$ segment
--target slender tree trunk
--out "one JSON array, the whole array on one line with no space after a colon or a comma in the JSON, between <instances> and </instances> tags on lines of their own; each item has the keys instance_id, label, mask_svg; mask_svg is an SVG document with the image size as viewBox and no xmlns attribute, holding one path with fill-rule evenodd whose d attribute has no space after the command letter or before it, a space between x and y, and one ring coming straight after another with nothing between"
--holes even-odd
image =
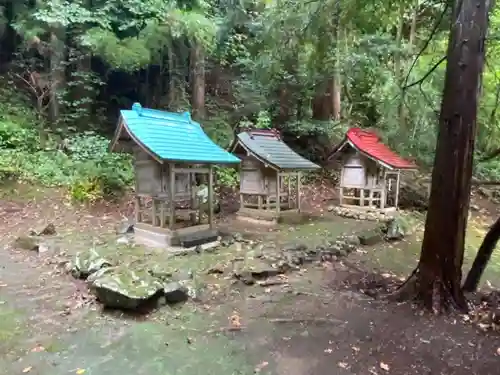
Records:
<instances>
[{"instance_id":1,"label":"slender tree trunk","mask_svg":"<svg viewBox=\"0 0 500 375\"><path fill-rule=\"evenodd\" d=\"M176 92L176 83L177 77L175 69L176 69L174 53L173 52L173 43L169 43L171 44L167 48L167 61L169 73L168 76L168 83L167 104L169 110L173 110L176 102L177 97Z\"/></svg>"},{"instance_id":2,"label":"slender tree trunk","mask_svg":"<svg viewBox=\"0 0 500 375\"><path fill-rule=\"evenodd\" d=\"M331 89L332 111L332 118L335 120L340 120L341 116L341 92L342 88L341 83L340 60L340 31L341 13L340 0L337 0L335 4L335 11L334 18L335 16L334 35L334 50L335 56L334 67L334 71Z\"/></svg>"},{"instance_id":3,"label":"slender tree trunk","mask_svg":"<svg viewBox=\"0 0 500 375\"><path fill-rule=\"evenodd\" d=\"M401 63L402 55L401 50L403 47L403 35L404 21L405 7L402 2L400 5L400 11L396 33L396 50L394 56L394 73L398 80L400 80L401 74Z\"/></svg>"},{"instance_id":4,"label":"slender tree trunk","mask_svg":"<svg viewBox=\"0 0 500 375\"><path fill-rule=\"evenodd\" d=\"M400 290L400 295L410 291L428 307L438 314L449 305L466 311L467 307L460 285L462 275L461 270L463 262L464 244L470 197L473 155L476 130L477 105L485 54L484 44L488 26L489 0L456 0L452 18L447 57L448 59L439 123L439 130L432 179L431 191L420 260L417 268Z\"/></svg>"},{"instance_id":5,"label":"slender tree trunk","mask_svg":"<svg viewBox=\"0 0 500 375\"><path fill-rule=\"evenodd\" d=\"M483 273L500 238L500 217L491 227L485 236L470 270L467 276L462 289L466 292L474 292L476 291Z\"/></svg>"},{"instance_id":6,"label":"slender tree trunk","mask_svg":"<svg viewBox=\"0 0 500 375\"><path fill-rule=\"evenodd\" d=\"M409 38L408 42L411 47L414 47L416 38L416 28L417 24L418 8L418 0L416 0L412 12L412 19L410 29Z\"/></svg>"},{"instance_id":7,"label":"slender tree trunk","mask_svg":"<svg viewBox=\"0 0 500 375\"><path fill-rule=\"evenodd\" d=\"M329 120L331 117L332 111L331 107L332 101L328 92L331 92L330 89L332 85L331 81L327 83L329 87L325 87L325 83L318 83L316 87L316 91L312 103L312 117L314 120L325 121Z\"/></svg>"},{"instance_id":8,"label":"slender tree trunk","mask_svg":"<svg viewBox=\"0 0 500 375\"><path fill-rule=\"evenodd\" d=\"M49 56L50 60L50 71L51 91L50 96L49 119L54 124L59 120L60 114L60 101L59 94L65 85L65 65L64 67L65 57L64 30L56 30L51 33L50 38L51 51Z\"/></svg>"},{"instance_id":9,"label":"slender tree trunk","mask_svg":"<svg viewBox=\"0 0 500 375\"><path fill-rule=\"evenodd\" d=\"M202 47L199 43L194 43L191 49L192 78L191 86L192 92L192 98L191 103L193 111L193 116L195 119L202 120L205 116L205 66L204 55Z\"/></svg>"}]
</instances>

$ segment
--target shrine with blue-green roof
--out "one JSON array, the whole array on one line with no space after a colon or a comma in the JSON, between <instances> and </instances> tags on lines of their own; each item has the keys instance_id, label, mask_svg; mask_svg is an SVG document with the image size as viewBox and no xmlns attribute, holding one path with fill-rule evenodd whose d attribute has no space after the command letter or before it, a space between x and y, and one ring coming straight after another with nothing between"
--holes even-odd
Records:
<instances>
[{"instance_id":1,"label":"shrine with blue-green roof","mask_svg":"<svg viewBox=\"0 0 500 375\"><path fill-rule=\"evenodd\" d=\"M206 134L199 123L192 120L189 112L176 113L146 108L137 103L129 110L121 110L118 126L110 146L110 151L121 152L131 152L134 156L135 184L135 215L134 236L137 243L157 247L183 246L190 247L213 241L218 237L214 227L214 165L234 166L240 164L240 159L214 143Z\"/></svg>"}]
</instances>

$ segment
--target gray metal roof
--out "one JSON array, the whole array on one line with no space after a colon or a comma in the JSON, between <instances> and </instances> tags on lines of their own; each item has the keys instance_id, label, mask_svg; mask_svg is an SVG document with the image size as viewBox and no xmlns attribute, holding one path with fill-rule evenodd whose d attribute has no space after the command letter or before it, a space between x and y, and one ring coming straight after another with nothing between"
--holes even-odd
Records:
<instances>
[{"instance_id":1,"label":"gray metal roof","mask_svg":"<svg viewBox=\"0 0 500 375\"><path fill-rule=\"evenodd\" d=\"M237 142L244 148L264 163L268 163L278 169L283 170L310 170L319 169L320 167L296 153L282 141L277 133L271 130L252 130L243 132L237 135ZM236 146L236 144L233 148L233 152Z\"/></svg>"}]
</instances>

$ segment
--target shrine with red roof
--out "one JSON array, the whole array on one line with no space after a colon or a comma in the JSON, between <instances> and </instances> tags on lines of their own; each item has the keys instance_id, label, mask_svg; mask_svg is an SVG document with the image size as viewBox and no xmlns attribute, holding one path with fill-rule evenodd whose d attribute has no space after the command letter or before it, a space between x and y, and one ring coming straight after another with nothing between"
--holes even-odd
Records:
<instances>
[{"instance_id":1,"label":"shrine with red roof","mask_svg":"<svg viewBox=\"0 0 500 375\"><path fill-rule=\"evenodd\" d=\"M382 142L379 137L374 131L360 128L350 128L343 139L335 148L328 158L329 162L336 161L340 166L341 174L339 188L340 206L354 206L365 209L396 210L398 203L401 174L401 170L416 170L417 166L412 162L405 159L398 155Z\"/></svg>"}]
</instances>

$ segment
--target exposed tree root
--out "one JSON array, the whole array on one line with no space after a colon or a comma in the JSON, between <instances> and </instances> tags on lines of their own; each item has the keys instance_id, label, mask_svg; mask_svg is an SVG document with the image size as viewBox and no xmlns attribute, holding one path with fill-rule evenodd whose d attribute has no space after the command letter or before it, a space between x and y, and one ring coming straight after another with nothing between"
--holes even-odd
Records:
<instances>
[{"instance_id":1,"label":"exposed tree root","mask_svg":"<svg viewBox=\"0 0 500 375\"><path fill-rule=\"evenodd\" d=\"M430 310L436 315L452 310L464 313L468 313L468 305L464 296L461 290L451 291L442 280L436 278L430 282L422 282L419 266L417 267L403 284L394 292L386 296L389 301L398 302L410 301L420 303L426 308Z\"/></svg>"}]
</instances>

